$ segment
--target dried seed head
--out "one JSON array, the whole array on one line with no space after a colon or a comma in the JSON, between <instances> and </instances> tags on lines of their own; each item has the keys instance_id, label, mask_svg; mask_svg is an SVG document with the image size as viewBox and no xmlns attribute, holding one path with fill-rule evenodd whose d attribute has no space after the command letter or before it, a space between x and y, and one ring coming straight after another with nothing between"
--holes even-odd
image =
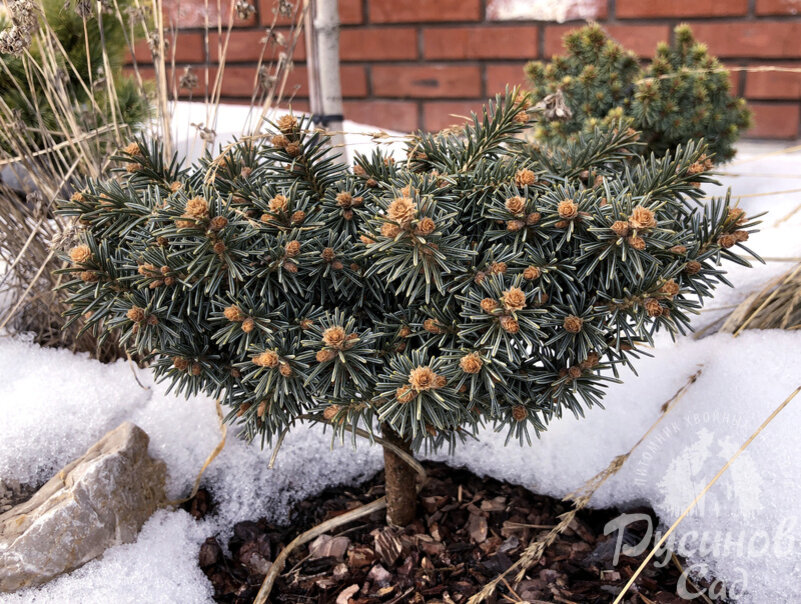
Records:
<instances>
[{"instance_id":1,"label":"dried seed head","mask_svg":"<svg viewBox=\"0 0 801 604\"><path fill-rule=\"evenodd\" d=\"M286 147L289 143L288 139L282 134L276 134L271 139L271 143L273 147L282 149Z\"/></svg>"},{"instance_id":2,"label":"dried seed head","mask_svg":"<svg viewBox=\"0 0 801 604\"><path fill-rule=\"evenodd\" d=\"M685 246L681 245L675 245L669 249L670 252L676 254L684 254L687 252L687 248Z\"/></svg>"},{"instance_id":3,"label":"dried seed head","mask_svg":"<svg viewBox=\"0 0 801 604\"><path fill-rule=\"evenodd\" d=\"M737 238L732 234L724 234L717 238L717 244L726 249L733 247L737 242Z\"/></svg>"},{"instance_id":4,"label":"dried seed head","mask_svg":"<svg viewBox=\"0 0 801 604\"><path fill-rule=\"evenodd\" d=\"M389 222L385 222L381 228L381 235L390 238L395 238L400 232L400 227L393 223Z\"/></svg>"},{"instance_id":5,"label":"dried seed head","mask_svg":"<svg viewBox=\"0 0 801 604\"><path fill-rule=\"evenodd\" d=\"M291 367L288 363L284 362L283 361L280 365L279 370L280 374L285 377L290 377L293 375L293 371Z\"/></svg>"},{"instance_id":6,"label":"dried seed head","mask_svg":"<svg viewBox=\"0 0 801 604\"><path fill-rule=\"evenodd\" d=\"M276 367L279 363L279 358L277 354L273 351L268 350L263 352L256 356L252 358L252 362L257 366L262 367L272 368Z\"/></svg>"},{"instance_id":7,"label":"dried seed head","mask_svg":"<svg viewBox=\"0 0 801 604\"><path fill-rule=\"evenodd\" d=\"M225 318L232 322L241 322L248 316L240 310L238 306L232 305L233 306L226 307L223 312Z\"/></svg>"},{"instance_id":8,"label":"dried seed head","mask_svg":"<svg viewBox=\"0 0 801 604\"><path fill-rule=\"evenodd\" d=\"M642 206L636 206L633 210L628 222L633 229L644 229L656 226L656 220L653 212L649 209Z\"/></svg>"},{"instance_id":9,"label":"dried seed head","mask_svg":"<svg viewBox=\"0 0 801 604\"><path fill-rule=\"evenodd\" d=\"M287 257L293 258L300 254L301 245L298 240L291 240L286 244L285 249L285 253Z\"/></svg>"},{"instance_id":10,"label":"dried seed head","mask_svg":"<svg viewBox=\"0 0 801 604\"><path fill-rule=\"evenodd\" d=\"M532 265L527 267L523 272L523 277L527 280L534 280L538 279L541 275L541 270L537 267Z\"/></svg>"},{"instance_id":11,"label":"dried seed head","mask_svg":"<svg viewBox=\"0 0 801 604\"><path fill-rule=\"evenodd\" d=\"M288 260L282 264L282 268L288 272L292 274L294 274L298 272L298 265Z\"/></svg>"},{"instance_id":12,"label":"dried seed head","mask_svg":"<svg viewBox=\"0 0 801 604\"><path fill-rule=\"evenodd\" d=\"M489 298L483 298L480 304L481 308L484 312L491 313L498 308L499 304L496 300Z\"/></svg>"},{"instance_id":13,"label":"dried seed head","mask_svg":"<svg viewBox=\"0 0 801 604\"><path fill-rule=\"evenodd\" d=\"M417 206L411 198L405 197L399 197L389 204L387 212L390 219L398 223L404 227L408 227L417 212Z\"/></svg>"},{"instance_id":14,"label":"dried seed head","mask_svg":"<svg viewBox=\"0 0 801 604\"><path fill-rule=\"evenodd\" d=\"M593 351L589 352L587 357L580 365L582 369L591 369L598 365L600 358L597 352Z\"/></svg>"},{"instance_id":15,"label":"dried seed head","mask_svg":"<svg viewBox=\"0 0 801 604\"><path fill-rule=\"evenodd\" d=\"M514 232L521 230L526 224L521 220L511 220L506 222L506 227L507 231Z\"/></svg>"},{"instance_id":16,"label":"dried seed head","mask_svg":"<svg viewBox=\"0 0 801 604\"><path fill-rule=\"evenodd\" d=\"M528 413L526 409L523 405L515 405L512 409L512 416L514 420L518 422L522 422L526 420Z\"/></svg>"},{"instance_id":17,"label":"dried seed head","mask_svg":"<svg viewBox=\"0 0 801 604\"><path fill-rule=\"evenodd\" d=\"M134 142L126 146L123 150L125 154L132 156L141 156L142 154L141 150L138 143Z\"/></svg>"},{"instance_id":18,"label":"dried seed head","mask_svg":"<svg viewBox=\"0 0 801 604\"><path fill-rule=\"evenodd\" d=\"M255 328L255 322L253 318L249 317L242 322L241 328L243 332L247 333L251 333Z\"/></svg>"},{"instance_id":19,"label":"dried seed head","mask_svg":"<svg viewBox=\"0 0 801 604\"><path fill-rule=\"evenodd\" d=\"M97 273L93 271L82 271L79 276L82 281L86 283L94 283L98 281L99 277Z\"/></svg>"},{"instance_id":20,"label":"dried seed head","mask_svg":"<svg viewBox=\"0 0 801 604\"><path fill-rule=\"evenodd\" d=\"M125 313L128 319L135 323L140 323L145 320L146 315L144 309L138 306L134 306Z\"/></svg>"},{"instance_id":21,"label":"dried seed head","mask_svg":"<svg viewBox=\"0 0 801 604\"><path fill-rule=\"evenodd\" d=\"M303 211L299 210L294 212L291 216L291 222L294 223L301 223L306 217L306 213Z\"/></svg>"},{"instance_id":22,"label":"dried seed head","mask_svg":"<svg viewBox=\"0 0 801 604\"><path fill-rule=\"evenodd\" d=\"M521 169L516 172L514 180L517 185L520 186L533 185L537 181L537 177L535 173L528 169Z\"/></svg>"},{"instance_id":23,"label":"dried seed head","mask_svg":"<svg viewBox=\"0 0 801 604\"><path fill-rule=\"evenodd\" d=\"M353 211L349 209L346 209L342 211L342 216L344 219L349 221L353 219L354 215Z\"/></svg>"},{"instance_id":24,"label":"dried seed head","mask_svg":"<svg viewBox=\"0 0 801 604\"><path fill-rule=\"evenodd\" d=\"M336 259L336 253L334 249L330 247L325 247L322 251L320 255L323 260L329 263Z\"/></svg>"},{"instance_id":25,"label":"dried seed head","mask_svg":"<svg viewBox=\"0 0 801 604\"><path fill-rule=\"evenodd\" d=\"M339 326L332 326L325 330L322 335L322 342L327 346L338 350L342 348L346 340L347 335L343 327Z\"/></svg>"},{"instance_id":26,"label":"dried seed head","mask_svg":"<svg viewBox=\"0 0 801 604\"><path fill-rule=\"evenodd\" d=\"M428 332L434 334L441 334L445 332L440 325L435 319L430 318L423 321L423 328Z\"/></svg>"},{"instance_id":27,"label":"dried seed head","mask_svg":"<svg viewBox=\"0 0 801 604\"><path fill-rule=\"evenodd\" d=\"M507 311L516 312L521 310L526 307L526 295L519 287L512 287L504 291L501 297L501 301Z\"/></svg>"},{"instance_id":28,"label":"dried seed head","mask_svg":"<svg viewBox=\"0 0 801 604\"><path fill-rule=\"evenodd\" d=\"M573 200L568 199L562 201L558 203L557 210L558 214L562 219L569 220L575 219L578 215L579 207Z\"/></svg>"},{"instance_id":29,"label":"dried seed head","mask_svg":"<svg viewBox=\"0 0 801 604\"><path fill-rule=\"evenodd\" d=\"M610 228L616 235L620 237L624 237L628 235L629 229L629 223L622 221L615 221Z\"/></svg>"},{"instance_id":30,"label":"dried seed head","mask_svg":"<svg viewBox=\"0 0 801 604\"><path fill-rule=\"evenodd\" d=\"M688 262L685 267L685 272L691 275L697 274L702 270L702 266L700 262L692 260Z\"/></svg>"},{"instance_id":31,"label":"dried seed head","mask_svg":"<svg viewBox=\"0 0 801 604\"><path fill-rule=\"evenodd\" d=\"M399 329L398 333L398 337L403 338L405 338L412 334L410 327L404 325Z\"/></svg>"},{"instance_id":32,"label":"dried seed head","mask_svg":"<svg viewBox=\"0 0 801 604\"><path fill-rule=\"evenodd\" d=\"M296 131L298 127L298 121L292 114L287 114L278 119L277 124L281 132L285 134L292 133Z\"/></svg>"},{"instance_id":33,"label":"dried seed head","mask_svg":"<svg viewBox=\"0 0 801 604\"><path fill-rule=\"evenodd\" d=\"M507 199L505 203L506 209L511 213L515 215L522 215L525 209L525 200L519 196L515 196Z\"/></svg>"},{"instance_id":34,"label":"dried seed head","mask_svg":"<svg viewBox=\"0 0 801 604\"><path fill-rule=\"evenodd\" d=\"M191 375L195 376L199 376L202 374L203 368L202 370L202 365L198 363L193 363L190 370Z\"/></svg>"},{"instance_id":35,"label":"dried seed head","mask_svg":"<svg viewBox=\"0 0 801 604\"><path fill-rule=\"evenodd\" d=\"M333 350L327 349L320 349L316 354L316 360L321 363L329 361L337 357L337 352Z\"/></svg>"},{"instance_id":36,"label":"dried seed head","mask_svg":"<svg viewBox=\"0 0 801 604\"><path fill-rule=\"evenodd\" d=\"M77 191L71 195L70 200L70 201L75 202L81 202L85 201L85 197L84 196L81 192Z\"/></svg>"},{"instance_id":37,"label":"dried seed head","mask_svg":"<svg viewBox=\"0 0 801 604\"><path fill-rule=\"evenodd\" d=\"M530 212L526 217L526 224L530 226L537 224L541 218L541 214L538 212Z\"/></svg>"},{"instance_id":38,"label":"dried seed head","mask_svg":"<svg viewBox=\"0 0 801 604\"><path fill-rule=\"evenodd\" d=\"M420 366L410 371L409 378L409 385L416 391L426 391L439 388L443 386L441 376L438 376L429 366Z\"/></svg>"},{"instance_id":39,"label":"dried seed head","mask_svg":"<svg viewBox=\"0 0 801 604\"><path fill-rule=\"evenodd\" d=\"M268 204L269 210L273 213L278 213L287 211L288 207L288 200L286 196L280 194L269 200Z\"/></svg>"},{"instance_id":40,"label":"dried seed head","mask_svg":"<svg viewBox=\"0 0 801 604\"><path fill-rule=\"evenodd\" d=\"M176 193L177 192L183 188L183 184L179 181L175 181L170 184L169 188L172 193Z\"/></svg>"},{"instance_id":41,"label":"dried seed head","mask_svg":"<svg viewBox=\"0 0 801 604\"><path fill-rule=\"evenodd\" d=\"M580 332L583 327L583 319L579 317L573 315L569 315L563 320L563 325L564 329L570 333L576 334Z\"/></svg>"},{"instance_id":42,"label":"dried seed head","mask_svg":"<svg viewBox=\"0 0 801 604\"><path fill-rule=\"evenodd\" d=\"M291 142L286 145L285 149L286 153L292 157L297 157L301 152L301 148L299 143L295 142Z\"/></svg>"},{"instance_id":43,"label":"dried seed head","mask_svg":"<svg viewBox=\"0 0 801 604\"><path fill-rule=\"evenodd\" d=\"M500 325L503 330L511 334L515 334L519 332L519 324L517 320L510 316L504 316L500 318Z\"/></svg>"},{"instance_id":44,"label":"dried seed head","mask_svg":"<svg viewBox=\"0 0 801 604\"><path fill-rule=\"evenodd\" d=\"M469 374L474 374L479 373L483 365L483 361L477 353L469 353L461 358L459 364L462 371Z\"/></svg>"},{"instance_id":45,"label":"dried seed head","mask_svg":"<svg viewBox=\"0 0 801 604\"><path fill-rule=\"evenodd\" d=\"M733 235L738 242L747 241L749 237L749 233L747 231L743 230L738 230L733 233Z\"/></svg>"},{"instance_id":46,"label":"dried seed head","mask_svg":"<svg viewBox=\"0 0 801 604\"><path fill-rule=\"evenodd\" d=\"M434 232L436 228L436 224L430 217L425 217L419 221L416 229L416 233L422 235L428 235Z\"/></svg>"},{"instance_id":47,"label":"dried seed head","mask_svg":"<svg viewBox=\"0 0 801 604\"><path fill-rule=\"evenodd\" d=\"M219 255L224 253L227 249L227 248L226 244L222 241L221 240L214 243L213 248L214 252Z\"/></svg>"},{"instance_id":48,"label":"dried seed head","mask_svg":"<svg viewBox=\"0 0 801 604\"><path fill-rule=\"evenodd\" d=\"M360 241L365 245L370 245L375 243L375 240L372 239L364 235L360 235Z\"/></svg>"},{"instance_id":49,"label":"dried seed head","mask_svg":"<svg viewBox=\"0 0 801 604\"><path fill-rule=\"evenodd\" d=\"M644 239L638 236L632 235L627 238L627 243L636 250L641 251L646 248L646 243Z\"/></svg>"},{"instance_id":50,"label":"dried seed head","mask_svg":"<svg viewBox=\"0 0 801 604\"><path fill-rule=\"evenodd\" d=\"M489 268L489 274L505 274L507 271L507 264L504 262L493 262Z\"/></svg>"},{"instance_id":51,"label":"dried seed head","mask_svg":"<svg viewBox=\"0 0 801 604\"><path fill-rule=\"evenodd\" d=\"M341 192L337 194L335 199L337 204L338 205L343 208L349 208L352 206L353 198L350 192Z\"/></svg>"},{"instance_id":52,"label":"dried seed head","mask_svg":"<svg viewBox=\"0 0 801 604\"><path fill-rule=\"evenodd\" d=\"M82 244L72 248L69 252L69 256L72 262L76 264L84 264L88 262L92 258L92 254L91 250L89 246L85 244Z\"/></svg>"},{"instance_id":53,"label":"dried seed head","mask_svg":"<svg viewBox=\"0 0 801 604\"><path fill-rule=\"evenodd\" d=\"M228 219L222 216L217 216L211 220L209 226L210 230L217 232L221 230L228 225Z\"/></svg>"},{"instance_id":54,"label":"dried seed head","mask_svg":"<svg viewBox=\"0 0 801 604\"><path fill-rule=\"evenodd\" d=\"M578 366L573 365L575 366L571 366L568 370L568 374L571 379L578 379L582 374L582 369Z\"/></svg>"},{"instance_id":55,"label":"dried seed head","mask_svg":"<svg viewBox=\"0 0 801 604\"><path fill-rule=\"evenodd\" d=\"M396 399L401 403L406 403L410 402L414 399L415 395L414 390L408 386L403 386L396 389Z\"/></svg>"},{"instance_id":56,"label":"dried seed head","mask_svg":"<svg viewBox=\"0 0 801 604\"><path fill-rule=\"evenodd\" d=\"M208 214L209 209L207 201L202 197L197 196L187 201L185 211L187 216L197 219L205 218Z\"/></svg>"},{"instance_id":57,"label":"dried seed head","mask_svg":"<svg viewBox=\"0 0 801 604\"><path fill-rule=\"evenodd\" d=\"M189 366L189 360L185 358L181 357L173 357L173 366L180 371L185 371Z\"/></svg>"},{"instance_id":58,"label":"dried seed head","mask_svg":"<svg viewBox=\"0 0 801 604\"><path fill-rule=\"evenodd\" d=\"M333 404L328 406L327 406L323 412L323 416L326 421L330 421L338 414L340 409L339 405Z\"/></svg>"},{"instance_id":59,"label":"dried seed head","mask_svg":"<svg viewBox=\"0 0 801 604\"><path fill-rule=\"evenodd\" d=\"M738 225L743 224L746 220L746 216L745 211L740 208L729 208L727 216L727 221L732 222Z\"/></svg>"},{"instance_id":60,"label":"dried seed head","mask_svg":"<svg viewBox=\"0 0 801 604\"><path fill-rule=\"evenodd\" d=\"M671 298L679 293L680 289L680 285L676 283L674 279L671 279L662 285L659 291L665 294Z\"/></svg>"},{"instance_id":61,"label":"dried seed head","mask_svg":"<svg viewBox=\"0 0 801 604\"><path fill-rule=\"evenodd\" d=\"M644 306L647 313L650 317L659 317L662 313L662 308L658 300L654 298L649 298L644 301Z\"/></svg>"}]
</instances>

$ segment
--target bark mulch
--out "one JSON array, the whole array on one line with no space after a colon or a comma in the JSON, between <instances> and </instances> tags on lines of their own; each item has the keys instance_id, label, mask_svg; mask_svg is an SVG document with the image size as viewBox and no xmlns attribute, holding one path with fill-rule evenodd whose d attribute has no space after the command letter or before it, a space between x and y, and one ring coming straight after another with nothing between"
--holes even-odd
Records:
<instances>
[{"instance_id":1,"label":"bark mulch","mask_svg":"<svg viewBox=\"0 0 801 604\"><path fill-rule=\"evenodd\" d=\"M515 562L526 546L548 531L570 507L557 499L532 493L524 488L434 463L425 463L430 479L421 494L417 521L403 530L389 529L381 512L340 528L335 535L325 535L293 552L270 597L273 603L345 604L462 603ZM563 533L519 584L501 584L490 603L509 602L537 604L548 602L591 604L612 602L650 549L637 558L621 555L617 565L612 564L618 532L604 536L604 525L620 513L614 510L586 510L579 513L575 522ZM212 583L216 602L243 604L252 602L275 555L295 536L321 522L383 495L383 473L379 474L358 487L336 487L296 504L289 526L276 526L262 519L235 524L226 555L215 537L209 537L199 551L199 564ZM675 593L681 571L675 563L658 569L651 564L640 576L624 600L627 604L675 604L687 602ZM198 518L214 509L208 492L202 490L185 507ZM643 522L631 525L623 541L638 544L646 528ZM649 509L633 510L653 514Z\"/></svg>"}]
</instances>

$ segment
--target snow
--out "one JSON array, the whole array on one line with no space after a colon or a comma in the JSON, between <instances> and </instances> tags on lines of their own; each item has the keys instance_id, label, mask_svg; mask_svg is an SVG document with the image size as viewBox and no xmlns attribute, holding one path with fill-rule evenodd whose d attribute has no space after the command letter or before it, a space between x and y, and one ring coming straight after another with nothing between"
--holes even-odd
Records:
<instances>
[{"instance_id":1,"label":"snow","mask_svg":"<svg viewBox=\"0 0 801 604\"><path fill-rule=\"evenodd\" d=\"M666 528L764 419L800 384L796 360L801 357L801 331L747 331L737 338L723 333L703 339L657 340L653 353L637 365L638 375L622 374L623 384L611 386L603 409L592 409L580 421L569 417L554 423L532 447L504 446L505 434L483 433L480 440L458 447L450 462L554 496L565 496L633 446L659 417L662 405L700 369L699 379L592 500L594 506L652 505ZM0 604L122 602L197 603L211 602L211 586L196 564L197 549L206 537L217 534L226 543L233 522L261 517L285 522L291 504L330 485L359 482L379 469L382 455L376 446L335 442L319 427L300 426L285 439L273 470L266 469L271 451L241 442L230 432L224 449L208 468L203 480L218 505L214 515L197 522L183 511L161 510L147 522L135 543L110 548L103 557L43 587L0 596ZM185 399L165 394L165 386L154 384L148 372L136 370L140 387L128 362L101 365L85 356L0 338L0 477L39 483L126 419L149 432L151 454L168 463L168 494L175 499L188 493L204 461L222 437L213 401L205 397ZM801 483L797 479L797 426L801 424L801 397L771 423L678 528L674 547L687 556L697 572L710 572L744 595L738 600L746 603L796 601L801 597L801 526L794 511L801 496ZM743 143L736 161L725 168L724 184L744 194L801 188L801 152L758 158L780 146ZM801 202L799 193L742 199L741 206L750 213L769 209L763 232L751 238L752 247L767 257L801 257L801 212L778 226L774 223ZM752 270L732 269L731 278L740 289L720 292L709 307L733 305L771 276L785 272L793 263L771 261ZM221 109L218 132L237 133L243 109ZM371 138L350 136L347 143L367 147ZM706 311L695 322L701 327L717 315ZM368 127L347 123L349 132L367 131Z\"/></svg>"}]
</instances>

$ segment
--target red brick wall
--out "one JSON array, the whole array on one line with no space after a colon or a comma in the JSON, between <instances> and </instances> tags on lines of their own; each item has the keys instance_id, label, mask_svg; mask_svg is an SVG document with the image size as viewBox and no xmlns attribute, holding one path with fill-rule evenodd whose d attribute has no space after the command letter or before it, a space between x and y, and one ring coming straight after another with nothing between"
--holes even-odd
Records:
<instances>
[{"instance_id":1,"label":"red brick wall","mask_svg":"<svg viewBox=\"0 0 801 604\"><path fill-rule=\"evenodd\" d=\"M659 40L669 40L676 23L690 22L697 37L729 66L742 67L761 65L801 67L801 4L801 0L560 0L566 23L548 21L553 16L533 9L544 2L517 2L524 9L510 20L508 7L516 0L339 0L342 25L341 38L342 78L346 117L357 121L405 131L420 128L436 130L459 120L452 115L466 115L509 83L521 83L525 61L534 58L546 59L562 50L561 37L567 30L581 25L583 19L595 19L617 40L646 58ZM757 119L749 136L790 139L801 135L801 73L732 73L735 90L748 99ZM231 39L223 85L223 101L249 100L265 27L271 23L273 0L259 0L256 14L245 22L237 22ZM203 0L182 0L177 21L187 29L179 34L176 62L204 67L207 59L202 37L203 20L192 6L203 6ZM307 110L303 40L294 58L297 69L290 79L296 109ZM216 61L216 34L209 39L209 63ZM146 62L150 53L141 44L136 57Z\"/></svg>"}]
</instances>

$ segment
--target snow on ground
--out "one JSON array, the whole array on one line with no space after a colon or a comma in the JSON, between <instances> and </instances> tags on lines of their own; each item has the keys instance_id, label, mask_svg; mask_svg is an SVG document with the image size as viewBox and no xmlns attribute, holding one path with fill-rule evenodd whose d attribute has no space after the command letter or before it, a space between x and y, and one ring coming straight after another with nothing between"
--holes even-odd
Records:
<instances>
[{"instance_id":1,"label":"snow on ground","mask_svg":"<svg viewBox=\"0 0 801 604\"><path fill-rule=\"evenodd\" d=\"M554 496L564 496L631 448L660 415L661 405L699 369L703 371L694 385L593 500L597 506L649 503L668 526L763 420L800 383L801 331L750 331L737 338L722 334L703 339L659 340L651 357L637 364L638 375L622 374L623 384L611 386L603 409L589 410L585 419L556 421L533 447L504 446L505 434L484 433L479 441L460 446L450 462ZM230 436L223 451L208 468L204 479L218 505L215 515L198 522L182 511L161 510L147 522L136 542L110 549L103 557L43 587L0 596L1 604L115 602L210 603L212 588L196 564L197 548L208 535L221 534L224 542L233 523L262 516L285 521L291 503L330 485L361 481L380 467L380 449L365 444L333 443L320 427L301 427L287 437L273 471L266 468L270 453ZM19 340L0 339L0 477L39 483L125 419L137 423L151 435L150 453L169 464L168 488L171 498L187 493L204 461L221 437L213 401L202 396L187 400L169 395L142 370L136 373L147 389L141 389L126 361L104 366L84 356L41 348ZM801 492L797 471L797 426L801 424L801 398L788 406L739 459L680 526L673 547L689 557L697 572L711 571L747 603L798 601L801 593L801 528L795 511ZM724 185L746 194L801 188L801 152L754 159L781 146L743 143L736 161L725 169ZM801 202L799 193L741 199L747 212L769 210L764 230L749 242L765 257L801 256L801 213L775 228L774 223ZM743 289L721 292L708 306L719 307L735 303L770 276L786 271L790 262L770 262L751 271L732 269L731 279ZM715 316L710 311L697 319L700 327ZM232 110L224 116L230 126L237 114ZM350 132L367 129L348 124Z\"/></svg>"}]
</instances>

